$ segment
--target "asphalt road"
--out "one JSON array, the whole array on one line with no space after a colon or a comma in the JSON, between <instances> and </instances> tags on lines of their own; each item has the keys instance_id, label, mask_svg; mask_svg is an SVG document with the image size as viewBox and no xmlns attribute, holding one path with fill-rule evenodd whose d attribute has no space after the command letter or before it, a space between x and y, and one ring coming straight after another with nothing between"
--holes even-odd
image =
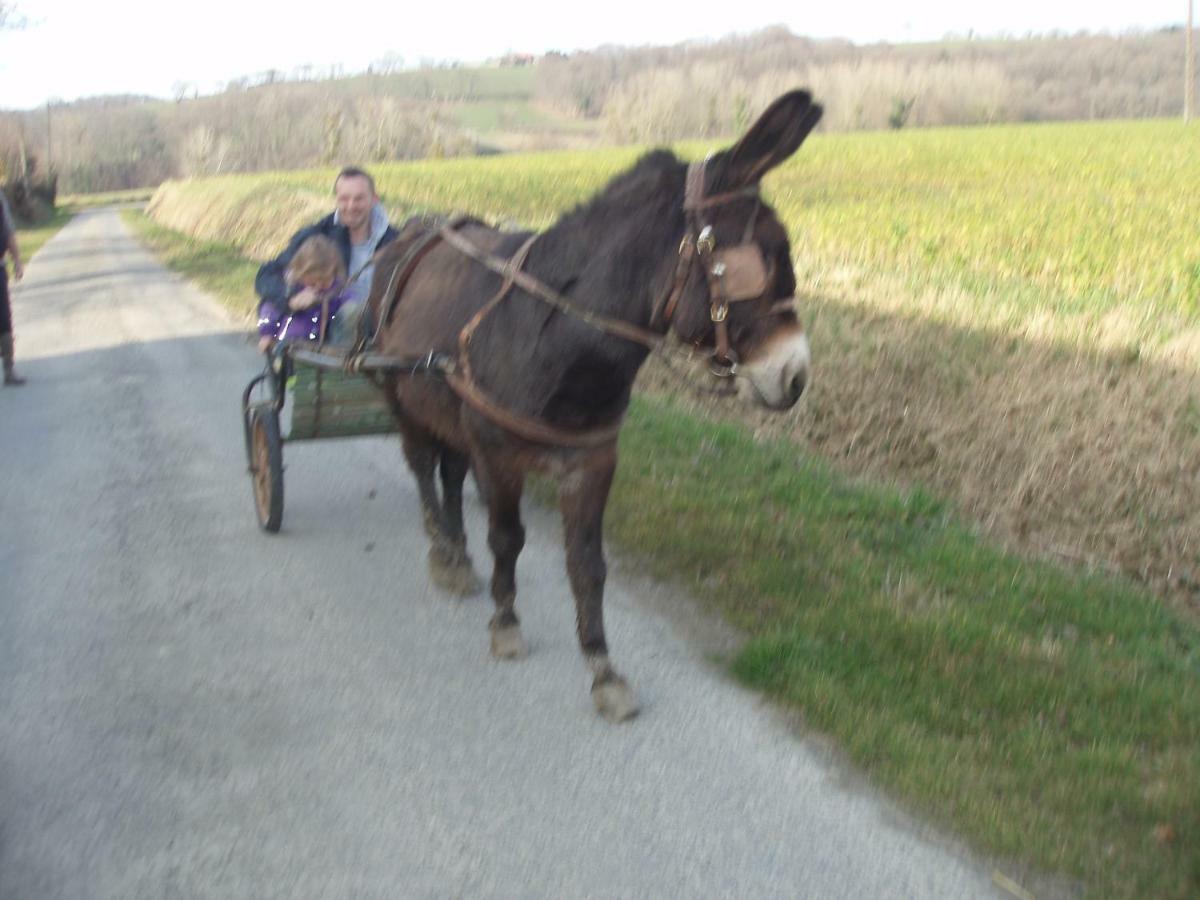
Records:
<instances>
[{"instance_id":1,"label":"asphalt road","mask_svg":"<svg viewBox=\"0 0 1200 900\"><path fill-rule=\"evenodd\" d=\"M288 446L284 531L265 536L255 524L239 419L240 391L260 363L244 332L212 300L160 267L128 234L113 211L78 216L32 261L14 296L18 359L27 387L0 390L0 898L331 897L968 897L993 895L991 868L898 812L708 662L712 636L685 599L614 566L605 608L613 660L638 692L643 714L629 724L611 726L592 712L555 518L527 505L528 542L519 564L519 610L532 655L517 663L497 663L488 654L489 598L449 599L430 587L417 497L395 440L376 438ZM479 572L489 571L482 509L469 498L469 535Z\"/></svg>"}]
</instances>

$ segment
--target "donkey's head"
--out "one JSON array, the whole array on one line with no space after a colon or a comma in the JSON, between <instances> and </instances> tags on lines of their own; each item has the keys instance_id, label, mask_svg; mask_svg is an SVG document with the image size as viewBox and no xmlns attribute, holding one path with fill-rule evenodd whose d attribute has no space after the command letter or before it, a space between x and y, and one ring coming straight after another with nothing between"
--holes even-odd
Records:
<instances>
[{"instance_id":1,"label":"donkey's head","mask_svg":"<svg viewBox=\"0 0 1200 900\"><path fill-rule=\"evenodd\" d=\"M821 118L822 110L806 91L793 91L777 99L734 146L689 167L684 207L687 223L673 290L660 312L681 340L711 349L714 374L735 378L741 397L773 409L787 409L796 403L808 381L810 357L808 341L795 310L795 281L787 232L771 208L758 197L761 177L792 155Z\"/></svg>"}]
</instances>

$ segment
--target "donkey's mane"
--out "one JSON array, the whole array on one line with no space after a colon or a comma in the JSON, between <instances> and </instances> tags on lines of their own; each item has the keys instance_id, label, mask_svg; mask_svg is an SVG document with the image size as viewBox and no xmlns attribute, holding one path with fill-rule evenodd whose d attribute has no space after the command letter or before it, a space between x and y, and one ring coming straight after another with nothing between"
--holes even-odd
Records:
<instances>
[{"instance_id":1,"label":"donkey's mane","mask_svg":"<svg viewBox=\"0 0 1200 900\"><path fill-rule=\"evenodd\" d=\"M589 265L610 268L612 255L621 246L640 245L658 255L653 248L664 241L679 240L674 227L664 231L665 220L677 216L682 227L681 203L686 169L673 153L663 148L647 152L629 169L615 176L596 194L566 213L539 238L542 262L541 272L548 281L561 289L580 276ZM649 273L641 272L639 276L643 278Z\"/></svg>"},{"instance_id":2,"label":"donkey's mane","mask_svg":"<svg viewBox=\"0 0 1200 900\"><path fill-rule=\"evenodd\" d=\"M598 214L626 213L631 205L640 205L658 200L674 199L677 190L682 188L684 170L680 161L671 151L659 148L648 152L639 158L632 167L616 175L595 195L562 216L552 228L570 229L582 221L593 222Z\"/></svg>"}]
</instances>

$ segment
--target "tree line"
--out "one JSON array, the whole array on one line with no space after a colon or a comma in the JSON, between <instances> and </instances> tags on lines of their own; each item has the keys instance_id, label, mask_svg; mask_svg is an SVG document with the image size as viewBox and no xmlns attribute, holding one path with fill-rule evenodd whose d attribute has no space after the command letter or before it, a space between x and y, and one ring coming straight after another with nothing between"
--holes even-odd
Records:
<instances>
[{"instance_id":1,"label":"tree line","mask_svg":"<svg viewBox=\"0 0 1200 900\"><path fill-rule=\"evenodd\" d=\"M611 139L642 141L724 136L739 131L770 99L791 85L810 85L827 109L822 127L831 130L875 129L922 126L1173 116L1182 113L1182 71L1185 36L1181 28L1116 36L1080 34L982 40L969 36L926 44L860 46L844 41L819 41L793 35L786 28L774 28L713 43L637 49L611 48L542 60L538 85L539 99L571 114L602 120Z\"/></svg>"},{"instance_id":2,"label":"tree line","mask_svg":"<svg viewBox=\"0 0 1200 900\"><path fill-rule=\"evenodd\" d=\"M171 100L131 97L103 97L31 111L0 113L0 180L48 180L54 175L62 192L90 192L152 186L167 178L494 152L500 130L516 127L525 132L521 147L554 146L555 129L571 127L577 138L597 143L645 143L726 136L742 130L773 96L799 84L811 86L827 109L822 127L834 131L985 123L1177 115L1182 109L1183 29L1113 36L1080 34L985 40L970 36L916 45L856 45L844 40L810 40L778 27L717 41L644 48L607 47L573 54L549 53L522 70L433 66L405 72L385 60L371 72L340 78L269 77L236 79L215 95L192 96L182 87Z\"/></svg>"}]
</instances>

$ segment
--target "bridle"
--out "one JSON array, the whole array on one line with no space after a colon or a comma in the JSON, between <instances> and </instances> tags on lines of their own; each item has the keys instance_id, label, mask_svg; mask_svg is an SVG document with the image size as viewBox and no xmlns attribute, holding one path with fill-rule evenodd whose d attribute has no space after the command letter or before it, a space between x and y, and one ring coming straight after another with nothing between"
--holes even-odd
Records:
<instances>
[{"instance_id":1,"label":"bridle","mask_svg":"<svg viewBox=\"0 0 1200 900\"><path fill-rule=\"evenodd\" d=\"M501 259L482 249L457 231L466 218L453 219L428 232L393 269L375 335L392 314L406 283L422 257L439 239L503 277L500 288L460 331L457 361L440 367L448 383L464 402L498 425L530 441L567 447L594 447L616 440L622 420L587 430L566 430L503 408L482 390L472 375L468 349L475 331L515 286L599 330L645 346L652 351L663 349L664 340L697 260L702 265L710 302L710 317L714 327L714 347L709 360L710 373L725 380L737 374L738 358L731 346L727 321L731 304L761 297L771 284L773 272L752 236L761 204L757 184L711 196L704 195L706 159L689 164L683 206L686 224L671 285L654 304L648 328L583 309L570 299L521 269L538 235L530 236L511 259ZM739 244L718 249L712 225L706 221L706 211L746 197L756 201ZM761 317L781 315L794 310L794 296L775 302Z\"/></svg>"},{"instance_id":2,"label":"bridle","mask_svg":"<svg viewBox=\"0 0 1200 900\"><path fill-rule=\"evenodd\" d=\"M669 328L695 262L700 261L708 289L711 321L714 327L714 347L709 362L710 373L722 379L736 375L739 361L729 339L728 316L731 303L760 298L770 285L773 272L753 238L757 217L762 205L757 183L740 189L713 195L704 195L707 158L689 164L683 207L687 227L679 246L677 263L671 287L655 304L651 320ZM713 227L706 219L706 211L745 198L754 198L754 207L743 231L741 242L728 248L718 249ZM773 303L761 317L780 315L794 310L794 296Z\"/></svg>"}]
</instances>

